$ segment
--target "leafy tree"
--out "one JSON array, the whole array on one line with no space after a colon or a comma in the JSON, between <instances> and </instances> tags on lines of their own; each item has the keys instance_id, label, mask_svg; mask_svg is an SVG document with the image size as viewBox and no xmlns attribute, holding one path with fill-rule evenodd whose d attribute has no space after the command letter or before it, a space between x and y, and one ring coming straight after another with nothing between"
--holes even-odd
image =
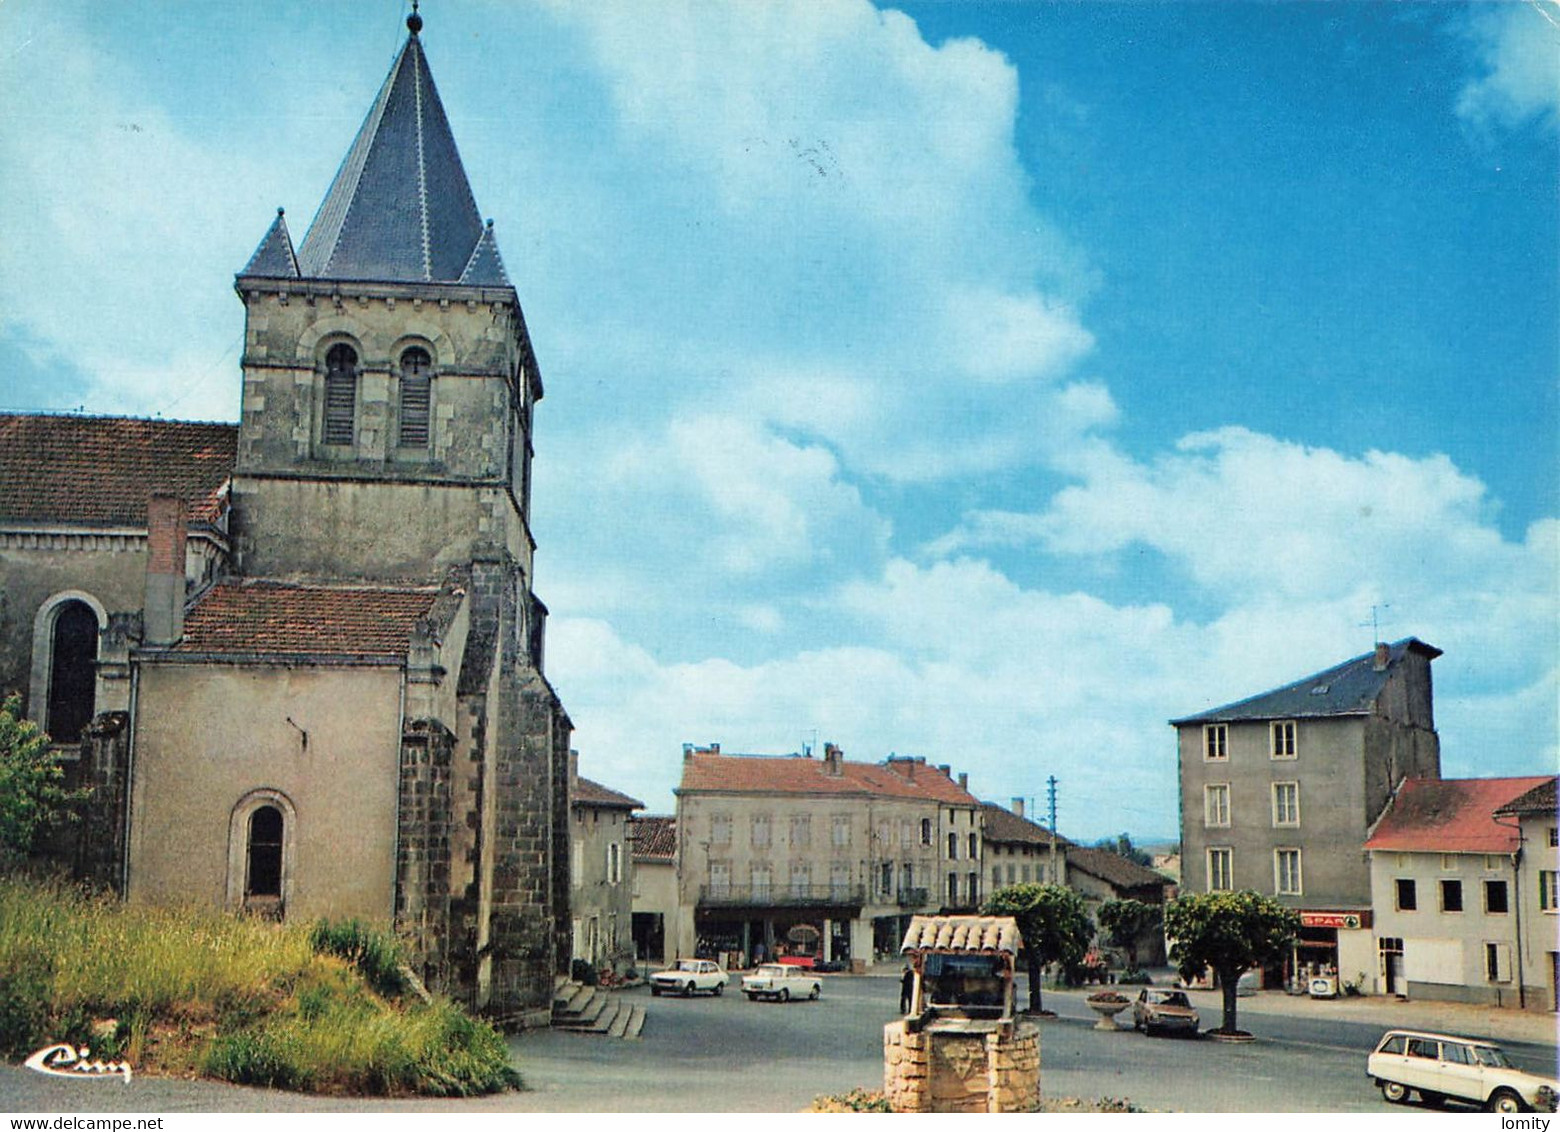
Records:
<instances>
[{"instance_id":1,"label":"leafy tree","mask_svg":"<svg viewBox=\"0 0 1560 1132\"><path fill-rule=\"evenodd\" d=\"M1106 838L1096 842L1094 847L1110 852L1141 865L1148 867L1152 865L1152 854L1134 845L1129 834L1123 832L1112 838Z\"/></svg>"},{"instance_id":2,"label":"leafy tree","mask_svg":"<svg viewBox=\"0 0 1560 1132\"><path fill-rule=\"evenodd\" d=\"M1081 896L1063 885L1027 883L1003 887L989 896L983 908L985 915L1014 916L1023 939L1029 979L1029 1011L1041 1013L1041 969L1046 963L1059 962L1066 966L1076 965L1086 953L1093 930Z\"/></svg>"},{"instance_id":3,"label":"leafy tree","mask_svg":"<svg viewBox=\"0 0 1560 1132\"><path fill-rule=\"evenodd\" d=\"M1274 900L1251 891L1190 894L1172 901L1166 908L1165 925L1172 942L1169 954L1184 981L1196 978L1210 967L1217 976L1223 995L1223 1017L1220 1032L1237 1032L1236 1008L1238 979L1244 971L1282 960L1300 928L1300 916Z\"/></svg>"},{"instance_id":4,"label":"leafy tree","mask_svg":"<svg viewBox=\"0 0 1560 1132\"><path fill-rule=\"evenodd\" d=\"M1101 927L1106 933L1106 941L1110 946L1125 949L1130 967L1135 972L1138 968L1138 943L1143 934L1159 927L1162 919L1161 907L1133 899L1106 901L1097 909L1096 916Z\"/></svg>"},{"instance_id":5,"label":"leafy tree","mask_svg":"<svg viewBox=\"0 0 1560 1132\"><path fill-rule=\"evenodd\" d=\"M73 796L62 787L63 769L50 750L48 738L30 721L21 718L20 696L11 694L0 707L0 867L11 868L26 860L37 836L42 830L67 816L66 807Z\"/></svg>"}]
</instances>

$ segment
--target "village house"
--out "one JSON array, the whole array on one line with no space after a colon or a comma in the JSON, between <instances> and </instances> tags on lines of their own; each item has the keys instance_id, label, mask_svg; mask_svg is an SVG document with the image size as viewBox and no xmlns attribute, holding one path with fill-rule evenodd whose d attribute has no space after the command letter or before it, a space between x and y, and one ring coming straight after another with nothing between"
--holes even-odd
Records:
<instances>
[{"instance_id":1,"label":"village house","mask_svg":"<svg viewBox=\"0 0 1560 1132\"><path fill-rule=\"evenodd\" d=\"M1522 1005L1529 1009L1560 1010L1560 893L1560 814L1557 810L1557 776L1552 776L1496 810L1495 818L1503 826L1517 825L1519 844L1514 863L1514 876L1518 985Z\"/></svg>"},{"instance_id":2,"label":"village house","mask_svg":"<svg viewBox=\"0 0 1560 1132\"><path fill-rule=\"evenodd\" d=\"M1497 821L1496 810L1547 781L1542 777L1474 779L1406 779L1365 844L1371 875L1378 963L1368 969L1379 993L1501 1006L1518 1005L1517 863L1520 845L1518 826Z\"/></svg>"},{"instance_id":3,"label":"village house","mask_svg":"<svg viewBox=\"0 0 1560 1132\"><path fill-rule=\"evenodd\" d=\"M1024 799L1014 796L1010 810L991 802L982 802L982 831L988 874L988 893L1009 885L1025 883L1066 883L1067 872L1066 863L1072 844L1067 838L1053 834L1045 827L1026 818Z\"/></svg>"},{"instance_id":4,"label":"village house","mask_svg":"<svg viewBox=\"0 0 1560 1132\"><path fill-rule=\"evenodd\" d=\"M648 964L662 965L675 957L669 947L674 938L668 928L677 924L676 829L675 818L668 815L644 815L630 817L631 855L633 859L632 934L636 959Z\"/></svg>"},{"instance_id":5,"label":"village house","mask_svg":"<svg viewBox=\"0 0 1560 1132\"><path fill-rule=\"evenodd\" d=\"M724 755L718 745L685 747L676 813L678 901L675 951L679 955L707 954L738 963L800 952L817 962L863 966L877 956L896 954L910 917L923 911L973 911L982 896L981 803L968 792L966 775L955 780L949 766L932 766L917 758L891 757L883 763L850 762L834 744L825 744L823 757Z\"/></svg>"},{"instance_id":6,"label":"village house","mask_svg":"<svg viewBox=\"0 0 1560 1132\"><path fill-rule=\"evenodd\" d=\"M234 285L244 312L238 425L66 416L0 415L0 687L17 690L94 796L74 860L78 873L140 903L199 903L288 920L351 916L397 929L426 983L511 1024L546 1024L554 978L569 956L569 719L543 673L546 608L535 595L530 510L533 415L544 390L517 293L504 269L492 224L482 221L432 78L417 14L303 241L295 246L280 209Z\"/></svg>"},{"instance_id":7,"label":"village house","mask_svg":"<svg viewBox=\"0 0 1560 1132\"><path fill-rule=\"evenodd\" d=\"M631 933L635 865L632 853L630 821L633 810L643 808L643 803L577 774L577 756L571 753L571 877L572 957L599 970L605 968L618 972L634 965L634 951Z\"/></svg>"},{"instance_id":8,"label":"village house","mask_svg":"<svg viewBox=\"0 0 1560 1132\"><path fill-rule=\"evenodd\" d=\"M1194 892L1255 890L1299 912L1303 925L1289 971L1266 972L1269 982L1279 982L1303 969L1326 970L1345 978L1376 968L1375 939L1371 929L1371 877L1362 848L1373 825L1405 778L1440 778L1439 742L1433 719L1431 663L1441 650L1409 637L1261 695L1171 721L1177 730L1183 889Z\"/></svg>"},{"instance_id":9,"label":"village house","mask_svg":"<svg viewBox=\"0 0 1560 1132\"><path fill-rule=\"evenodd\" d=\"M1099 907L1107 902L1131 900L1162 908L1173 891L1174 884L1160 873L1107 849L1076 846L1067 851L1067 885L1082 895L1089 915L1097 921ZM1157 966L1166 962L1165 942L1162 926L1144 930L1136 939L1136 955L1140 966Z\"/></svg>"}]
</instances>

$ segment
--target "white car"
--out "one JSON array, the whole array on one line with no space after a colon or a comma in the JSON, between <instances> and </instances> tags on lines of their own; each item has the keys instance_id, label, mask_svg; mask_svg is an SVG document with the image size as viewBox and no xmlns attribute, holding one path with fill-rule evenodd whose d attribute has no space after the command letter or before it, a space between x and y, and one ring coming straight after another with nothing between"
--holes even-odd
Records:
<instances>
[{"instance_id":1,"label":"white car","mask_svg":"<svg viewBox=\"0 0 1560 1132\"><path fill-rule=\"evenodd\" d=\"M680 959L671 968L652 974L649 981L652 996L674 993L689 996L697 992L709 992L718 997L722 993L727 981L727 974L713 960L695 959Z\"/></svg>"},{"instance_id":2,"label":"white car","mask_svg":"<svg viewBox=\"0 0 1560 1132\"><path fill-rule=\"evenodd\" d=\"M1381 1089L1385 1101L1405 1104L1411 1091L1417 1092L1424 1103L1434 1105L1451 1098L1481 1105L1491 1111L1506 1113L1534 1110L1555 1112L1560 1082L1518 1069L1500 1047L1486 1040L1419 1031L1397 1030L1385 1034L1367 1060L1367 1073Z\"/></svg>"},{"instance_id":3,"label":"white car","mask_svg":"<svg viewBox=\"0 0 1560 1132\"><path fill-rule=\"evenodd\" d=\"M743 977L741 984L742 991L751 1001L766 998L782 1002L795 998L819 999L821 992L821 980L817 975L806 969L790 965L777 963L759 965L753 972Z\"/></svg>"}]
</instances>

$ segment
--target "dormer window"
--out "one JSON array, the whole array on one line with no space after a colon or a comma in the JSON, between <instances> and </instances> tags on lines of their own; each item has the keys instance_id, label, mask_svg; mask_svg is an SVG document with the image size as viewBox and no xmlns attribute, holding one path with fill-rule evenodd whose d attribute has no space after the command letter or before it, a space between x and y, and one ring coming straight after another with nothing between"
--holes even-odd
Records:
<instances>
[{"instance_id":1,"label":"dormer window","mask_svg":"<svg viewBox=\"0 0 1560 1132\"><path fill-rule=\"evenodd\" d=\"M324 386L324 408L322 432L323 443L332 446L351 446L355 440L355 414L358 368L358 355L349 345L338 344L330 348L326 356L326 372Z\"/></svg>"},{"instance_id":2,"label":"dormer window","mask_svg":"<svg viewBox=\"0 0 1560 1132\"><path fill-rule=\"evenodd\" d=\"M398 441L402 448L428 448L430 436L431 376L432 363L429 353L421 348L413 347L402 353L400 363L400 407Z\"/></svg>"}]
</instances>

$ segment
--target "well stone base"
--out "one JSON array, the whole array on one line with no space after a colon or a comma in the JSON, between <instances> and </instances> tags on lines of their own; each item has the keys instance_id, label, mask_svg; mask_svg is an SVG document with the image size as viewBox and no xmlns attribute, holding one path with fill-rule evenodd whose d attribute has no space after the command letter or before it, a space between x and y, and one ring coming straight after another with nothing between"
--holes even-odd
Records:
<instances>
[{"instance_id":1,"label":"well stone base","mask_svg":"<svg viewBox=\"0 0 1560 1132\"><path fill-rule=\"evenodd\" d=\"M1040 1070L1039 1027L1029 1022L1005 1022L963 1027L917 1027L913 1020L900 1020L884 1026L885 1095L895 1112L1035 1112L1040 1105Z\"/></svg>"}]
</instances>

